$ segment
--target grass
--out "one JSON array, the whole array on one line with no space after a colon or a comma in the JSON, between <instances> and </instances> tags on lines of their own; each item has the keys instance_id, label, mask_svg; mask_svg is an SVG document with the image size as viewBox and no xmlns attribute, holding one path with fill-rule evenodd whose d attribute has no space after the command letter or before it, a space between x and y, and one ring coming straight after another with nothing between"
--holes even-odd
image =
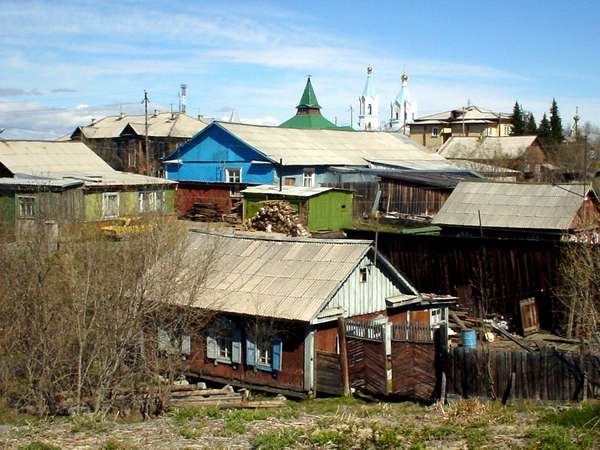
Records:
<instances>
[{"instance_id":1,"label":"grass","mask_svg":"<svg viewBox=\"0 0 600 450\"><path fill-rule=\"evenodd\" d=\"M528 444L526 448L529 450L567 450L590 449L597 448L595 444L595 438L588 433L579 433L574 430L565 427L554 425L534 429L527 434L528 440Z\"/></svg>"},{"instance_id":2,"label":"grass","mask_svg":"<svg viewBox=\"0 0 600 450\"><path fill-rule=\"evenodd\" d=\"M110 423L101 416L97 414L93 413L86 413L78 415L72 417L71 422L71 432L74 433L89 432L97 434L107 432L109 428Z\"/></svg>"},{"instance_id":3,"label":"grass","mask_svg":"<svg viewBox=\"0 0 600 450\"><path fill-rule=\"evenodd\" d=\"M120 441L114 439L110 439L104 443L101 448L101 450L131 450L135 447L133 447Z\"/></svg>"},{"instance_id":4,"label":"grass","mask_svg":"<svg viewBox=\"0 0 600 450\"><path fill-rule=\"evenodd\" d=\"M568 410L556 413L551 413L542 418L541 422L553 425L558 425L566 427L577 427L595 429L600 428L600 403L596 403L573 408Z\"/></svg>"},{"instance_id":5,"label":"grass","mask_svg":"<svg viewBox=\"0 0 600 450\"><path fill-rule=\"evenodd\" d=\"M18 447L18 450L60 450L60 447L55 446L41 442L36 441L24 446Z\"/></svg>"},{"instance_id":6,"label":"grass","mask_svg":"<svg viewBox=\"0 0 600 450\"><path fill-rule=\"evenodd\" d=\"M279 450L287 448L294 448L304 430L296 428L285 428L280 430L264 433L251 440L252 448L259 450Z\"/></svg>"},{"instance_id":7,"label":"grass","mask_svg":"<svg viewBox=\"0 0 600 450\"><path fill-rule=\"evenodd\" d=\"M0 424L7 425L18 425L31 423L40 420L39 417L21 413L16 409L10 406L4 401L0 399Z\"/></svg>"}]
</instances>

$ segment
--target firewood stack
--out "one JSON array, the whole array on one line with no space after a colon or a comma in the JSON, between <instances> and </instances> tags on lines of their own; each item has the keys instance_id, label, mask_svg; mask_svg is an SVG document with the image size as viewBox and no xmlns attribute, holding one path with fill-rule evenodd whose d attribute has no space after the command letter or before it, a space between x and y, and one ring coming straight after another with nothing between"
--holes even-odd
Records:
<instances>
[{"instance_id":1,"label":"firewood stack","mask_svg":"<svg viewBox=\"0 0 600 450\"><path fill-rule=\"evenodd\" d=\"M216 204L212 202L196 202L183 218L194 221L211 222L218 222L222 220L222 216Z\"/></svg>"},{"instance_id":2,"label":"firewood stack","mask_svg":"<svg viewBox=\"0 0 600 450\"><path fill-rule=\"evenodd\" d=\"M248 225L250 229L271 232L283 233L287 235L294 236L310 237L310 233L304 228L290 203L286 201L278 200L260 202L262 206L253 218L250 219Z\"/></svg>"}]
</instances>

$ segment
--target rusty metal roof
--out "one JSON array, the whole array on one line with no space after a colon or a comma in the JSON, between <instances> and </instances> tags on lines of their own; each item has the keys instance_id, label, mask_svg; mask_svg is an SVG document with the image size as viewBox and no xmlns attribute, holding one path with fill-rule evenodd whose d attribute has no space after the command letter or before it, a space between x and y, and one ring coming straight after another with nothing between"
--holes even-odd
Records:
<instances>
[{"instance_id":1,"label":"rusty metal roof","mask_svg":"<svg viewBox=\"0 0 600 450\"><path fill-rule=\"evenodd\" d=\"M217 251L215 267L211 268L206 285L193 306L225 312L308 322L322 309L371 248L371 241L361 240L337 240L265 237L245 234L226 235L197 230L191 233L191 252L200 251L214 245Z\"/></svg>"}]
</instances>

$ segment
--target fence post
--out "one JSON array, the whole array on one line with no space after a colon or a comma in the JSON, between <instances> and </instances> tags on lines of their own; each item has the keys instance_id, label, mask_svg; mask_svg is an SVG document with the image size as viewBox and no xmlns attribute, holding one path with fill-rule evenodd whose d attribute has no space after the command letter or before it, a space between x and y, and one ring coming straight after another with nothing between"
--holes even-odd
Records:
<instances>
[{"instance_id":1,"label":"fence post","mask_svg":"<svg viewBox=\"0 0 600 450\"><path fill-rule=\"evenodd\" d=\"M386 394L391 394L393 389L392 370L391 364L392 342L392 324L388 321L382 326L384 345L384 353L386 372Z\"/></svg>"},{"instance_id":2,"label":"fence post","mask_svg":"<svg viewBox=\"0 0 600 450\"><path fill-rule=\"evenodd\" d=\"M580 339L580 371L582 376L581 379L582 385L581 390L582 388L582 394L581 401L585 403L588 399L588 378L586 369L585 365L585 341L582 336Z\"/></svg>"},{"instance_id":3,"label":"fence post","mask_svg":"<svg viewBox=\"0 0 600 450\"><path fill-rule=\"evenodd\" d=\"M338 320L338 330L340 353L340 365L342 374L343 390L343 395L346 397L350 396L349 370L348 365L347 345L346 334L346 326L345 319L341 316Z\"/></svg>"}]
</instances>

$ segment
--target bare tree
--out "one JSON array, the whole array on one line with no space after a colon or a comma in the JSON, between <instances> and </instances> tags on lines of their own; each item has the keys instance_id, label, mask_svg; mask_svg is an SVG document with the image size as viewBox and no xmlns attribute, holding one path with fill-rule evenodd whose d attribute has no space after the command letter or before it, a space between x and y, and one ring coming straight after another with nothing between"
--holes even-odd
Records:
<instances>
[{"instance_id":1,"label":"bare tree","mask_svg":"<svg viewBox=\"0 0 600 450\"><path fill-rule=\"evenodd\" d=\"M144 231L125 241L110 241L98 235L82 241L65 241L56 249L49 245L44 234L35 235L25 242L1 245L0 264L4 269L0 275L0 374L0 393L17 403L31 405L39 412L56 413L61 400L69 399L74 409L90 408L96 411L104 411L112 407L124 392L143 395L153 388L160 389L159 375L171 379L185 367L181 352L159 353L159 330L181 348L182 336L194 335L208 320L208 312L191 307L201 290L215 260L215 248L208 247L195 252L191 262L187 232L182 225L156 218L141 227Z\"/></svg>"}]
</instances>

